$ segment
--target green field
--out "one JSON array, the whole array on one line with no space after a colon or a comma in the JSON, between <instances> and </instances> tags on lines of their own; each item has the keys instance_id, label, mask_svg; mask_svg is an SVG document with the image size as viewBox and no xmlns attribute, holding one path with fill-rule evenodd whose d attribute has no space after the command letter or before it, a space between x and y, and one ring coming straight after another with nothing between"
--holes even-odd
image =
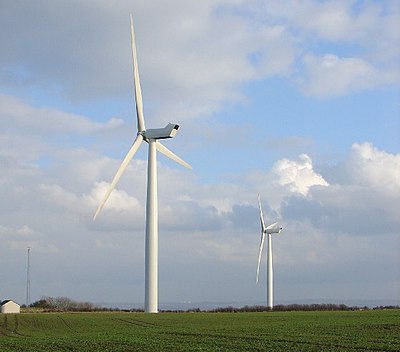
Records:
<instances>
[{"instance_id":1,"label":"green field","mask_svg":"<svg viewBox=\"0 0 400 352\"><path fill-rule=\"evenodd\" d=\"M0 351L89 351L93 352L100 351L400 351L400 310L370 310L368 311L299 312L229 313L163 313L155 315L135 313L29 313L14 315L0 314Z\"/></svg>"}]
</instances>

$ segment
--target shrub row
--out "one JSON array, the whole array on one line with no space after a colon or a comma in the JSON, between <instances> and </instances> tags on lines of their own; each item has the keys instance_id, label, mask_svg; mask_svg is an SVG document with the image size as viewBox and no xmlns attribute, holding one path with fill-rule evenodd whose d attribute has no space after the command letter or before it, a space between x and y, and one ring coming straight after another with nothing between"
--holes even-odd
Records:
<instances>
[{"instance_id":1,"label":"shrub row","mask_svg":"<svg viewBox=\"0 0 400 352\"><path fill-rule=\"evenodd\" d=\"M66 297L44 297L32 304L28 307L46 312L80 312L113 311L138 312L143 312L143 309L124 309L106 308L95 305L89 302L79 302ZM370 308L366 307L348 306L344 304L291 304L289 305L278 305L274 306L273 311L339 311L362 310L367 310ZM271 309L265 306L257 305L251 306L247 305L239 308L231 306L225 307L221 307L209 310L202 310L199 308L184 310L161 310L161 312L199 312L222 313L249 312L260 312L271 311ZM372 309L400 309L400 306L379 306Z\"/></svg>"}]
</instances>

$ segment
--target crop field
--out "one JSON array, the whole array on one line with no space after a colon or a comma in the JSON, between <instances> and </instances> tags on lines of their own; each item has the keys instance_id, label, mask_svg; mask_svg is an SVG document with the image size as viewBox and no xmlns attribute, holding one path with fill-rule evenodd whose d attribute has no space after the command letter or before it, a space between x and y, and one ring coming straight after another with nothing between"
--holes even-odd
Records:
<instances>
[{"instance_id":1,"label":"crop field","mask_svg":"<svg viewBox=\"0 0 400 352\"><path fill-rule=\"evenodd\" d=\"M164 351L400 351L400 310L368 311L299 312L227 313L162 313L155 315L148 315L141 313L44 313L0 314L0 352L15 351Z\"/></svg>"}]
</instances>

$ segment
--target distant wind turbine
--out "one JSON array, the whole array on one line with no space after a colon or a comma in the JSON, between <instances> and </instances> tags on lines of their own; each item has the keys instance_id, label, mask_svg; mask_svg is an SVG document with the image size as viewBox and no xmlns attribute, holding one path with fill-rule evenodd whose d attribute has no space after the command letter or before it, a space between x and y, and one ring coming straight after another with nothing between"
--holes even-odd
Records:
<instances>
[{"instance_id":1,"label":"distant wind turbine","mask_svg":"<svg viewBox=\"0 0 400 352\"><path fill-rule=\"evenodd\" d=\"M279 226L277 222L274 223L266 227L265 225L263 213L260 198L258 195L259 210L260 214L261 230L261 238L259 251L257 271L256 278L256 283L258 283L260 264L261 260L262 252L264 245L265 235L269 236L268 237L268 241L267 264L267 290L267 305L269 309L273 309L273 269L272 246L272 233L279 233L282 231L282 227Z\"/></svg>"},{"instance_id":2,"label":"distant wind turbine","mask_svg":"<svg viewBox=\"0 0 400 352\"><path fill-rule=\"evenodd\" d=\"M152 129L146 129L144 120L142 96L139 75L135 39L132 15L130 17L134 81L137 121L137 135L135 140L113 179L98 208L94 216L95 220L124 172L128 164L135 154L140 146L143 140L149 144L148 157L147 186L146 221L145 262L145 312L152 313L158 313L158 208L157 185L157 169L156 152L158 151L173 160L187 168L192 169L191 166L159 142L160 139L174 138L180 126L172 123L167 124L164 128Z\"/></svg>"}]
</instances>

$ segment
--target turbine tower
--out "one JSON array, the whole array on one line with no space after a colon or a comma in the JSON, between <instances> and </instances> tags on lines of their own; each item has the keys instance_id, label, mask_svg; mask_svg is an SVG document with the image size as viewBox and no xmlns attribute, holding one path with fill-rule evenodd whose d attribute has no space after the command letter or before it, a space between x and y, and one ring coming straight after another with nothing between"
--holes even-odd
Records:
<instances>
[{"instance_id":1,"label":"turbine tower","mask_svg":"<svg viewBox=\"0 0 400 352\"><path fill-rule=\"evenodd\" d=\"M138 67L135 39L132 14L130 20L134 83L137 120L137 136L115 175L94 216L94 221L101 210L121 177L130 161L137 151L143 141L147 142L149 146L148 153L147 188L146 218L145 263L145 312L150 313L158 313L158 208L157 185L157 162L156 155L158 151L171 159L187 168L192 169L191 166L158 141L162 139L173 138L179 129L179 125L171 123L167 124L164 128L152 129L146 129L143 112L143 106Z\"/></svg>"},{"instance_id":2,"label":"turbine tower","mask_svg":"<svg viewBox=\"0 0 400 352\"><path fill-rule=\"evenodd\" d=\"M259 251L258 262L256 277L256 283L258 283L259 274L262 252L264 245L265 235L269 236L268 237L267 258L267 307L272 310L273 308L273 269L272 246L272 234L277 233L279 234L283 229L276 222L266 227L265 225L263 213L260 198L258 195L259 210L260 214L261 230L261 238Z\"/></svg>"}]
</instances>

